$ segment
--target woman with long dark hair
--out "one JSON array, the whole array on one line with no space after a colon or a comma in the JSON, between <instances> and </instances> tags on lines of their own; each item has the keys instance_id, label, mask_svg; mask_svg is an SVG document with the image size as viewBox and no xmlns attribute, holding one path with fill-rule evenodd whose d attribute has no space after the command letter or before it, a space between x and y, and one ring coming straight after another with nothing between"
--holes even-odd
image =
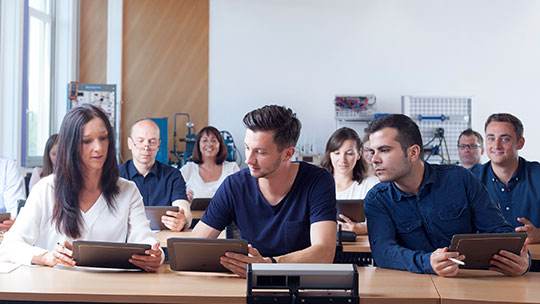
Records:
<instances>
[{"instance_id":1,"label":"woman with long dark hair","mask_svg":"<svg viewBox=\"0 0 540 304\"><path fill-rule=\"evenodd\" d=\"M53 170L56 163L58 146L57 143L58 134L52 134L48 139L46 143L43 158L43 167L35 167L32 173L29 183L29 188L30 192L33 187L40 179L49 175L53 173Z\"/></svg>"},{"instance_id":2,"label":"woman with long dark hair","mask_svg":"<svg viewBox=\"0 0 540 304\"><path fill-rule=\"evenodd\" d=\"M144 210L142 198L135 184L119 177L113 129L105 113L96 106L85 104L69 111L64 118L59 132L57 164L53 173L35 186L17 220L0 247L0 257L16 263L54 266L58 264L74 266L71 248L71 240L87 240L152 244L152 249L147 251L145 255L133 255L129 262L147 271L156 272L161 262L162 253L157 239L150 229Z\"/></svg>"},{"instance_id":3,"label":"woman with long dark hair","mask_svg":"<svg viewBox=\"0 0 540 304\"><path fill-rule=\"evenodd\" d=\"M321 166L334 175L336 187L336 199L363 199L371 188L379 182L377 178L367 174L368 170L366 163L362 160L362 143L356 131L347 127L343 127L335 131L327 142L325 154ZM340 214L340 218L345 222L342 226L344 230L354 231L358 234L367 234L367 228L365 223L354 222L344 215Z\"/></svg>"}]
</instances>

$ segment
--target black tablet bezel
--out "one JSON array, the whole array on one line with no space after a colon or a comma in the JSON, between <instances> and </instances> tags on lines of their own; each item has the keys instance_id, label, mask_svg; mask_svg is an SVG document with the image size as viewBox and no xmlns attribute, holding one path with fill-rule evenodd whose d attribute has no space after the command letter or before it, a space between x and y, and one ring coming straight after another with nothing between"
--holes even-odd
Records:
<instances>
[{"instance_id":1,"label":"black tablet bezel","mask_svg":"<svg viewBox=\"0 0 540 304\"><path fill-rule=\"evenodd\" d=\"M150 226L151 230L169 230L169 228L165 226L161 220L162 216L166 215L166 211L171 211L178 212L180 207L176 206L145 206L145 212L146 216L150 221Z\"/></svg>"},{"instance_id":2,"label":"black tablet bezel","mask_svg":"<svg viewBox=\"0 0 540 304\"><path fill-rule=\"evenodd\" d=\"M364 199L346 199L342 200L336 200L336 219L339 221L344 221L339 218L339 214L343 214L355 222L365 222L364 203ZM346 206L354 206L353 208L343 208ZM354 209L355 214L351 213L350 209Z\"/></svg>"},{"instance_id":3,"label":"black tablet bezel","mask_svg":"<svg viewBox=\"0 0 540 304\"><path fill-rule=\"evenodd\" d=\"M191 210L199 210L204 211L209 206L211 199L212 198L194 198L191 204Z\"/></svg>"},{"instance_id":4,"label":"black tablet bezel","mask_svg":"<svg viewBox=\"0 0 540 304\"><path fill-rule=\"evenodd\" d=\"M106 268L133 269L137 269L140 268L129 262L129 258L134 254L140 254L144 255L146 250L150 250L151 246L147 244L128 243L116 242L102 242L92 241L76 240L72 242L73 254L73 258L76 262L76 266L82 266Z\"/></svg>"},{"instance_id":5,"label":"black tablet bezel","mask_svg":"<svg viewBox=\"0 0 540 304\"><path fill-rule=\"evenodd\" d=\"M248 241L241 239L216 239L194 238L169 238L167 241L167 247L169 255L169 260L171 269L177 271L190 271L213 272L227 272L229 271L220 264L220 257L225 255L225 252L233 252L248 255Z\"/></svg>"},{"instance_id":6,"label":"black tablet bezel","mask_svg":"<svg viewBox=\"0 0 540 304\"><path fill-rule=\"evenodd\" d=\"M510 232L508 233L491 233L469 234L457 234L453 236L449 249L449 251L456 251L465 256L465 265L460 265L460 268L471 269L487 269L492 266L489 262L492 258L493 254L499 253L499 250L504 250L519 254L527 237L527 232Z\"/></svg>"}]
</instances>

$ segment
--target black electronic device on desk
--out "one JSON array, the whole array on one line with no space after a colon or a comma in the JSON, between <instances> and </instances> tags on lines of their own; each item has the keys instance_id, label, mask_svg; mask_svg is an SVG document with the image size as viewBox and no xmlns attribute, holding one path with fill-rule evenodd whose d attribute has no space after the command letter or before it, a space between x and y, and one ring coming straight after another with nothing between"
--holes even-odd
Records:
<instances>
[{"instance_id":1,"label":"black electronic device on desk","mask_svg":"<svg viewBox=\"0 0 540 304\"><path fill-rule=\"evenodd\" d=\"M355 222L365 222L364 205L364 199L347 199L345 200L337 200L336 203L336 211L337 209L336 218L339 221L343 221L339 216L340 213L346 216L350 219Z\"/></svg>"},{"instance_id":2,"label":"black electronic device on desk","mask_svg":"<svg viewBox=\"0 0 540 304\"><path fill-rule=\"evenodd\" d=\"M108 268L131 269L140 269L137 266L129 262L129 260L133 254L138 254L145 255L145 251L151 249L151 246L147 244L123 243L119 242L101 242L76 240L72 243L73 251L73 258L76 262L76 266L82 266Z\"/></svg>"},{"instance_id":3,"label":"black electronic device on desk","mask_svg":"<svg viewBox=\"0 0 540 304\"><path fill-rule=\"evenodd\" d=\"M247 303L343 303L352 304L359 303L359 286L357 266L353 264L314 264L258 263L248 264L247 273Z\"/></svg>"},{"instance_id":4,"label":"black electronic device on desk","mask_svg":"<svg viewBox=\"0 0 540 304\"><path fill-rule=\"evenodd\" d=\"M191 210L199 210L204 211L209 206L211 199L212 198L194 198L191 204Z\"/></svg>"},{"instance_id":5,"label":"black electronic device on desk","mask_svg":"<svg viewBox=\"0 0 540 304\"><path fill-rule=\"evenodd\" d=\"M168 230L168 229L163 223L161 219L166 213L167 211L171 211L178 212L180 207L176 206L145 206L145 212L147 217L150 221L150 226L151 230Z\"/></svg>"},{"instance_id":6,"label":"black electronic device on desk","mask_svg":"<svg viewBox=\"0 0 540 304\"><path fill-rule=\"evenodd\" d=\"M510 233L494 233L472 234L457 234L453 236L449 249L449 251L456 251L465 256L464 265L460 265L460 268L473 269L487 269L492 266L489 262L494 254L496 254L501 250L505 250L519 255L527 236L527 232L512 232Z\"/></svg>"},{"instance_id":7,"label":"black electronic device on desk","mask_svg":"<svg viewBox=\"0 0 540 304\"><path fill-rule=\"evenodd\" d=\"M168 238L167 245L169 256L170 266L172 270L181 271L225 272L229 271L220 264L220 259L227 252L233 252L248 255L248 241L241 239L216 239L194 238Z\"/></svg>"}]
</instances>

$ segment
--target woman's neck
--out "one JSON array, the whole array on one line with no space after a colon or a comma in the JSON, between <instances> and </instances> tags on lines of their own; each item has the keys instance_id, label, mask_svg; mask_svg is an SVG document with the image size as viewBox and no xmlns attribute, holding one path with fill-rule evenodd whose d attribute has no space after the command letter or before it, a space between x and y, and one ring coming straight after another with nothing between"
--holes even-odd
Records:
<instances>
[{"instance_id":1,"label":"woman's neck","mask_svg":"<svg viewBox=\"0 0 540 304\"><path fill-rule=\"evenodd\" d=\"M101 182L102 170L86 170L88 171L83 174L83 190L88 191L101 191Z\"/></svg>"},{"instance_id":2,"label":"woman's neck","mask_svg":"<svg viewBox=\"0 0 540 304\"><path fill-rule=\"evenodd\" d=\"M336 191L339 192L343 191L349 188L354 182L352 172L351 173L351 174L344 175L340 174L334 174L334 176L336 187Z\"/></svg>"}]
</instances>

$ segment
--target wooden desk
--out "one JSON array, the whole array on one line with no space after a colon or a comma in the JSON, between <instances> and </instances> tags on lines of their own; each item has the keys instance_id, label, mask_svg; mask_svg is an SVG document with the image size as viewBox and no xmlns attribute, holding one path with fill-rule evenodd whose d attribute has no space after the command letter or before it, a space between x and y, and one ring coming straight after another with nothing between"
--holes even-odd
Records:
<instances>
[{"instance_id":1,"label":"wooden desk","mask_svg":"<svg viewBox=\"0 0 540 304\"><path fill-rule=\"evenodd\" d=\"M368 236L366 235L360 235L362 236L357 236L357 238L356 242L343 242L343 252L355 252L370 253L371 251Z\"/></svg>"},{"instance_id":2,"label":"wooden desk","mask_svg":"<svg viewBox=\"0 0 540 304\"><path fill-rule=\"evenodd\" d=\"M162 265L158 273L126 272L113 273L80 271L72 269L59 268L22 266L9 274L0 274L0 299L4 300L21 301L34 301L107 302L142 303L245 303L246 287L246 281L230 274L183 272L172 272L168 265Z\"/></svg>"},{"instance_id":3,"label":"wooden desk","mask_svg":"<svg viewBox=\"0 0 540 304\"><path fill-rule=\"evenodd\" d=\"M192 212L193 219L201 219L205 211L203 210L194 210L190 211Z\"/></svg>"},{"instance_id":4,"label":"wooden desk","mask_svg":"<svg viewBox=\"0 0 540 304\"><path fill-rule=\"evenodd\" d=\"M510 277L490 271L484 270L460 270L459 276L452 278L444 278L436 276L431 276L434 284L440 295L442 304L467 303L472 303L476 304L483 303L499 304L506 303L540 303L540 273L528 273L527 275L519 277Z\"/></svg>"},{"instance_id":5,"label":"wooden desk","mask_svg":"<svg viewBox=\"0 0 540 304\"><path fill-rule=\"evenodd\" d=\"M359 279L360 303L376 303L380 304L389 303L439 303L440 299L437 291L429 275L415 274L404 271L393 270L373 267L358 267Z\"/></svg>"},{"instance_id":6,"label":"wooden desk","mask_svg":"<svg viewBox=\"0 0 540 304\"><path fill-rule=\"evenodd\" d=\"M37 267L22 266L10 273L0 275L0 299L14 301L46 301L57 302L61 301L82 302L166 303L245 303L246 281L230 274L186 272L172 272L167 265L162 265L158 273L128 272L94 272L63 268ZM360 296L362 303L439 303L439 298L429 275L419 275L394 270L371 268L359 268Z\"/></svg>"}]
</instances>

